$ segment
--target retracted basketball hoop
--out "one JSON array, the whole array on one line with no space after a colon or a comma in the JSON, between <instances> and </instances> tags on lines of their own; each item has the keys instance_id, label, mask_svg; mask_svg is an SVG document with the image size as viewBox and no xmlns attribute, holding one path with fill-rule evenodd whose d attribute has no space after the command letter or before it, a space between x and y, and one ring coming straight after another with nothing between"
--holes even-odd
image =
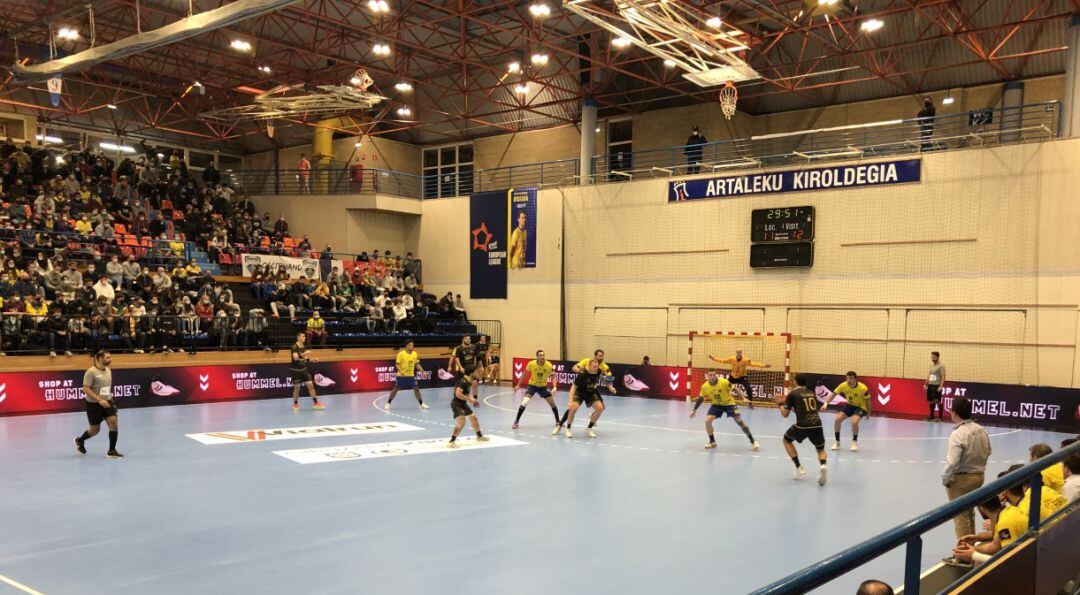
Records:
<instances>
[{"instance_id":1,"label":"retracted basketball hoop","mask_svg":"<svg viewBox=\"0 0 1080 595\"><path fill-rule=\"evenodd\" d=\"M728 80L719 92L719 99L724 116L730 120L736 112L737 106L738 93L733 81Z\"/></svg>"}]
</instances>

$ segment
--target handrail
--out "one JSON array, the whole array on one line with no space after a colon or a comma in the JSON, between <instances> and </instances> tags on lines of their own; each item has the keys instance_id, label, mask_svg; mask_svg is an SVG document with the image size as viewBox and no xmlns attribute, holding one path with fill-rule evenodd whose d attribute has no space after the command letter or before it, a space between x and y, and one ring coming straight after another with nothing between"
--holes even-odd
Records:
<instances>
[{"instance_id":1,"label":"handrail","mask_svg":"<svg viewBox=\"0 0 1080 595\"><path fill-rule=\"evenodd\" d=\"M804 593L820 586L904 544L908 546L905 570L905 594L919 595L919 583L922 534L952 519L962 512L975 508L978 504L1016 484L1031 480L1031 503L1040 502L1042 482L1041 471L1080 452L1080 443L1076 443L1052 453L946 504L912 519L885 532L809 566L763 588L753 591L750 595L772 595ZM1031 505L1029 511L1029 531L1037 530L1040 525L1040 505Z\"/></svg>"}]
</instances>

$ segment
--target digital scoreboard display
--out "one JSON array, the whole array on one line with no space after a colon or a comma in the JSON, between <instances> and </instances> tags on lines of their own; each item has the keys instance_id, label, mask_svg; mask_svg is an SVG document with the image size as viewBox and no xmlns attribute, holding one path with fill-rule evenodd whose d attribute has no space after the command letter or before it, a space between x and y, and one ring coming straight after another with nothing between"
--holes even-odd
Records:
<instances>
[{"instance_id":1,"label":"digital scoreboard display","mask_svg":"<svg viewBox=\"0 0 1080 595\"><path fill-rule=\"evenodd\" d=\"M814 206L801 206L799 207L788 207L752 210L752 217L751 242L790 241L808 241L814 239Z\"/></svg>"}]
</instances>

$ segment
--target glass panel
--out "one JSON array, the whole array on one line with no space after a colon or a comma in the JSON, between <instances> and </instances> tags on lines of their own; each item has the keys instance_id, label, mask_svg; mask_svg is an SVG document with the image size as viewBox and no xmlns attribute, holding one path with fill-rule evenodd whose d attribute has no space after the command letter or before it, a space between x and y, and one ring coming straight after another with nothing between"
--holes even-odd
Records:
<instances>
[{"instance_id":1,"label":"glass panel","mask_svg":"<svg viewBox=\"0 0 1080 595\"><path fill-rule=\"evenodd\" d=\"M425 149L423 152L423 167L434 167L438 166L438 150L434 149Z\"/></svg>"},{"instance_id":2,"label":"glass panel","mask_svg":"<svg viewBox=\"0 0 1080 595\"><path fill-rule=\"evenodd\" d=\"M440 149L440 166L445 166L457 164L455 147L444 147Z\"/></svg>"},{"instance_id":3,"label":"glass panel","mask_svg":"<svg viewBox=\"0 0 1080 595\"><path fill-rule=\"evenodd\" d=\"M189 160L188 164L190 167L205 168L213 163L213 154L205 153L194 151L189 151Z\"/></svg>"},{"instance_id":4,"label":"glass panel","mask_svg":"<svg viewBox=\"0 0 1080 595\"><path fill-rule=\"evenodd\" d=\"M473 146L470 144L467 144L458 146L458 163L473 163Z\"/></svg>"},{"instance_id":5,"label":"glass panel","mask_svg":"<svg viewBox=\"0 0 1080 595\"><path fill-rule=\"evenodd\" d=\"M441 197L457 196L456 187L457 175L454 167L441 167L439 174L439 193Z\"/></svg>"},{"instance_id":6,"label":"glass panel","mask_svg":"<svg viewBox=\"0 0 1080 595\"><path fill-rule=\"evenodd\" d=\"M608 123L609 144L632 141L632 120L627 119Z\"/></svg>"},{"instance_id":7,"label":"glass panel","mask_svg":"<svg viewBox=\"0 0 1080 595\"><path fill-rule=\"evenodd\" d=\"M473 169L471 164L459 166L459 174L458 195L467 195L473 193Z\"/></svg>"},{"instance_id":8,"label":"glass panel","mask_svg":"<svg viewBox=\"0 0 1080 595\"><path fill-rule=\"evenodd\" d=\"M423 194L424 198L434 198L438 197L438 179L437 170L433 169L424 169L423 186Z\"/></svg>"}]
</instances>

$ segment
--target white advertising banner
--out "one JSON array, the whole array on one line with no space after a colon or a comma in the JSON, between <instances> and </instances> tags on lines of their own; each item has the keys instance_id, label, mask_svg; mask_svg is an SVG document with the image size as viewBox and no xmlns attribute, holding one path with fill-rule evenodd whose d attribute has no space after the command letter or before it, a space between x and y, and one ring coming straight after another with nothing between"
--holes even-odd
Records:
<instances>
[{"instance_id":1,"label":"white advertising banner","mask_svg":"<svg viewBox=\"0 0 1080 595\"><path fill-rule=\"evenodd\" d=\"M264 254L250 254L246 253L241 255L243 276L251 277L254 268L269 265L273 271L283 266L291 279L298 279L303 276L309 279L321 279L319 260L309 258L296 258Z\"/></svg>"}]
</instances>

